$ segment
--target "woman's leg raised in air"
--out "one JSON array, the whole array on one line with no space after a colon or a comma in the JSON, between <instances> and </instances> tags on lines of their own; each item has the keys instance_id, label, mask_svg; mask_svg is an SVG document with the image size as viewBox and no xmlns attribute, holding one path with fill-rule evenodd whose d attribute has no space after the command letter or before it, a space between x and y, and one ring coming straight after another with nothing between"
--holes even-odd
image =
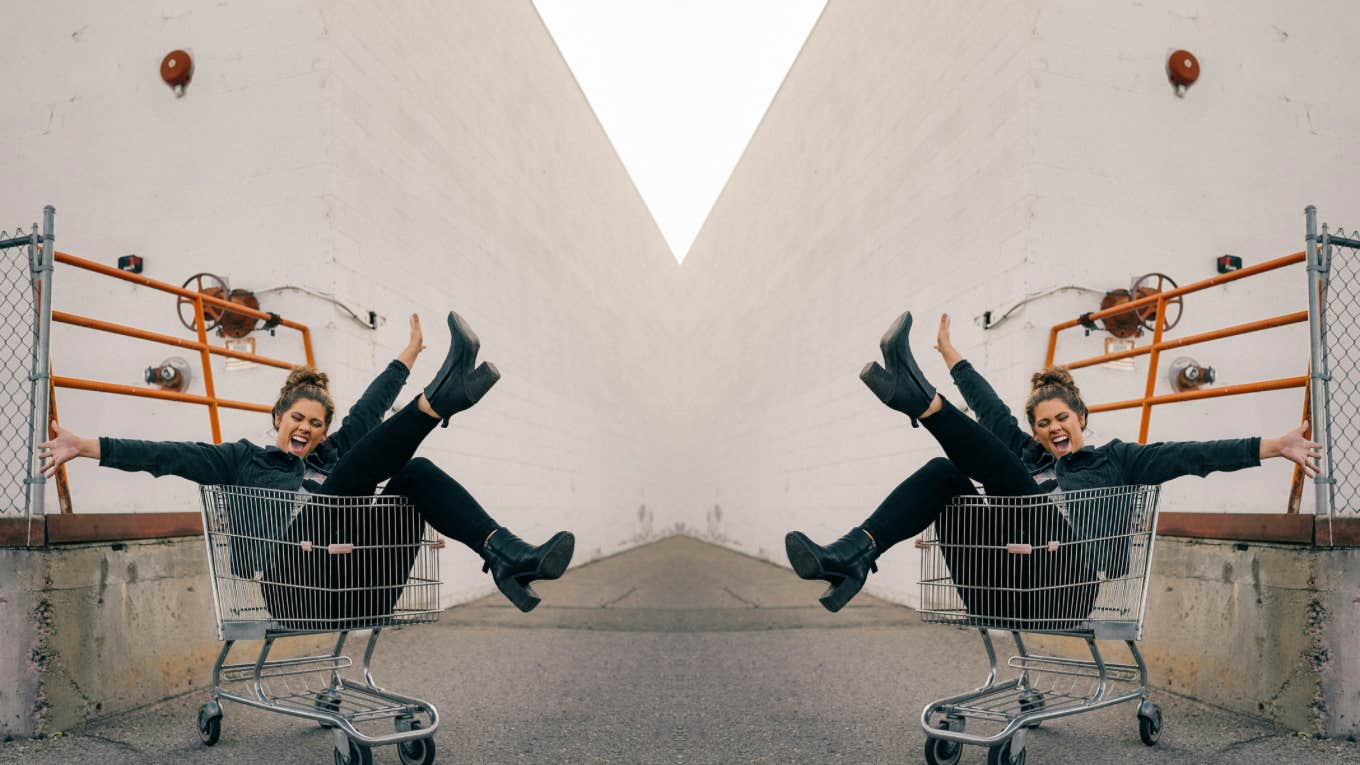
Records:
<instances>
[{"instance_id":1,"label":"woman's leg raised in air","mask_svg":"<svg viewBox=\"0 0 1360 765\"><path fill-rule=\"evenodd\" d=\"M836 612L860 591L870 570L876 570L875 559L890 547L919 533L938 517L953 496L974 491L969 479L949 459L937 458L928 462L894 489L869 518L838 540L823 548L798 530L786 534L786 553L795 572L804 579L822 579L830 585L818 600L830 611Z\"/></svg>"},{"instance_id":2,"label":"woman's leg raised in air","mask_svg":"<svg viewBox=\"0 0 1360 765\"><path fill-rule=\"evenodd\" d=\"M498 525L462 485L427 459L419 457L411 460L393 475L385 490L386 494L398 494L408 497L423 520L446 537L455 539L483 557L486 562L484 569L490 571L499 589L517 607L526 612L533 609L541 600L530 584L537 579L556 579L564 573L574 552L574 536L568 531L557 532L545 543L535 547L521 540L507 529Z\"/></svg>"},{"instance_id":3,"label":"woman's leg raised in air","mask_svg":"<svg viewBox=\"0 0 1360 765\"><path fill-rule=\"evenodd\" d=\"M499 373L489 361L475 366L479 345L477 336L460 316L451 311L447 320L450 333L450 347L443 365L423 393L399 412L378 424L343 455L321 489L323 493L352 496L371 494L379 483L390 478L409 461L423 440L441 420L446 427L449 417L474 405L499 380Z\"/></svg>"}]
</instances>

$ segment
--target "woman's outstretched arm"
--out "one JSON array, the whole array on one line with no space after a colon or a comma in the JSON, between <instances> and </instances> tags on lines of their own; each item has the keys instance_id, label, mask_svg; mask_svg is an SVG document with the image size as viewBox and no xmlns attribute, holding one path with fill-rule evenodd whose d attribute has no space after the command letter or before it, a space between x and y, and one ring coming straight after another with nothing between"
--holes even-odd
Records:
<instances>
[{"instance_id":1,"label":"woman's outstretched arm","mask_svg":"<svg viewBox=\"0 0 1360 765\"><path fill-rule=\"evenodd\" d=\"M974 411L979 422L1001 441L1014 454L1024 459L1028 449L1041 449L1031 436L1019 427L1017 420L982 375L967 362L952 344L950 336L950 316L944 313L941 318L936 347L969 408Z\"/></svg>"},{"instance_id":2,"label":"woman's outstretched arm","mask_svg":"<svg viewBox=\"0 0 1360 765\"><path fill-rule=\"evenodd\" d=\"M396 358L373 380L357 402L348 411L339 428L329 435L326 441L336 450L337 455L343 454L382 421L384 413L393 405L411 370L420 352L424 350L423 337L418 316L413 314L410 319L410 336L408 344Z\"/></svg>"},{"instance_id":3,"label":"woman's outstretched arm","mask_svg":"<svg viewBox=\"0 0 1360 765\"><path fill-rule=\"evenodd\" d=\"M55 437L38 445L38 452L44 476L53 477L60 465L79 457L97 459L100 465L128 471L144 471L156 476L176 475L201 484L229 484L235 482L239 467L259 448L244 440L232 443L212 444L193 442L165 442L103 437L85 439L53 422Z\"/></svg>"},{"instance_id":4,"label":"woman's outstretched arm","mask_svg":"<svg viewBox=\"0 0 1360 765\"><path fill-rule=\"evenodd\" d=\"M1186 475L1203 476L1216 471L1228 472L1259 465L1265 459L1281 457L1301 466L1307 476L1316 476L1322 446L1302 436L1307 427L1305 423L1276 438L1257 437L1215 441L1167 442L1143 445L1112 441L1108 446L1111 454L1122 466L1126 484L1155 484Z\"/></svg>"}]
</instances>

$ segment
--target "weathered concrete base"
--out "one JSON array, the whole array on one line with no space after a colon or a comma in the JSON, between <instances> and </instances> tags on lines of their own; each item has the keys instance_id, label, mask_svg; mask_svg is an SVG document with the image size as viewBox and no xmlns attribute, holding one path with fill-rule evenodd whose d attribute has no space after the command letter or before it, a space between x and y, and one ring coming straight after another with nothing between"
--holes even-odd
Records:
<instances>
[{"instance_id":1,"label":"weathered concrete base","mask_svg":"<svg viewBox=\"0 0 1360 765\"><path fill-rule=\"evenodd\" d=\"M1360 549L1323 549L1168 538L1160 538L1157 543L1141 649L1149 665L1153 684L1216 705L1265 718L1297 730L1333 736L1360 734L1360 559ZM1031 649L1081 657L1086 649L1078 641L1035 637L1025 640ZM1124 661L1122 650L1109 659Z\"/></svg>"},{"instance_id":2,"label":"weathered concrete base","mask_svg":"<svg viewBox=\"0 0 1360 765\"><path fill-rule=\"evenodd\" d=\"M30 550L0 549L0 696L0 735L32 736L62 730L105 714L126 710L204 685L219 649L202 538L72 546ZM321 643L307 639L294 650L311 650Z\"/></svg>"}]
</instances>

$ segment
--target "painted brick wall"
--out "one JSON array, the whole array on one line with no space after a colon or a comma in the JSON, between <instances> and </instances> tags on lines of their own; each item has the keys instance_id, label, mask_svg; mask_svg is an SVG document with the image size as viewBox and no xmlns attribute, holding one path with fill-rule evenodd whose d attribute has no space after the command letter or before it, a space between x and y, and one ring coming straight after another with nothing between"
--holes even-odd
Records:
<instances>
[{"instance_id":1,"label":"painted brick wall","mask_svg":"<svg viewBox=\"0 0 1360 765\"><path fill-rule=\"evenodd\" d=\"M0 127L1 213L25 224L47 203L57 206L59 248L106 264L131 251L146 257L148 276L177 283L198 270L222 273L235 285L261 292L263 307L312 325L318 364L332 375L338 405L344 409L406 342L408 314L421 313L428 345L399 404L409 400L439 367L448 338L442 316L454 307L471 322L504 378L483 403L431 437L421 452L449 470L501 521L532 541L565 527L578 533L578 562L660 535L669 512L666 415L653 404L669 387L668 332L660 310L671 303L677 265L531 3L488 2L386 6L340 2L248 3L174 12L146 2L112 13L98 3L19 7L10 22L27 32L0 50L10 116ZM63 391L58 402L63 422L83 435L208 440L207 414L200 408ZM193 510L197 504L188 482L105 470L85 461L71 466L74 504L79 512ZM173 301L58 267L55 307L182 336ZM170 349L58 326L52 343L56 373L137 384L145 367L173 354ZM276 370L225 371L219 362L215 376L221 396L271 402L283 376ZM449 603L491 589L473 554L451 546L444 557ZM181 46L196 59L195 78L181 99L157 77L161 56ZM222 435L272 443L264 415L227 414ZM261 354L301 359L296 334L255 334ZM376 331L345 311L380 316ZM344 308L298 291L290 287L333 295Z\"/></svg>"},{"instance_id":2,"label":"painted brick wall","mask_svg":"<svg viewBox=\"0 0 1360 765\"><path fill-rule=\"evenodd\" d=\"M855 377L863 364L878 358L877 339L895 315L910 307L919 321L912 338L926 372L948 395L953 389L932 346L940 312L952 313L955 343L1017 408L1043 359L1049 326L1097 307L1100 293L1154 270L1186 283L1211 276L1215 256L1232 252L1252 263L1302 250L1304 205L1317 203L1324 218L1354 226L1360 200L1344 176L1358 110L1342 79L1360 63L1341 36L1358 12L1337 2L1294 14L1265 3L1125 3L1095 8L1069 2L899 4L830 2L684 264L680 308L695 342L686 389L704 435L689 443L695 488L683 520L702 536L783 563L781 534L794 527L828 542L865 517L902 478L939 451L931 438L879 404ZM1151 439L1208 439L1283 432L1300 419L1302 393L1292 391L1164 408L1153 413ZM1303 268L1188 299L1177 336L1302 309L1306 304ZM1306 328L1298 325L1245 339L1186 349L1185 353L1217 368L1223 384L1303 375L1307 364ZM1255 471L1168 484L1164 510L1283 512L1290 469L1280 461ZM1083 370L1076 378L1093 401L1133 398L1142 392L1147 367L1133 371ZM893 599L915 601L916 551L903 544L870 588ZM1194 50L1203 65L1202 81L1178 99L1165 78L1165 57L1178 46ZM1137 439L1136 417L1106 413L1093 418L1091 440ZM1099 354L1103 335L1064 334L1058 360ZM981 328L984 311L997 317L1030 294L1077 286L1031 302L991 329Z\"/></svg>"}]
</instances>

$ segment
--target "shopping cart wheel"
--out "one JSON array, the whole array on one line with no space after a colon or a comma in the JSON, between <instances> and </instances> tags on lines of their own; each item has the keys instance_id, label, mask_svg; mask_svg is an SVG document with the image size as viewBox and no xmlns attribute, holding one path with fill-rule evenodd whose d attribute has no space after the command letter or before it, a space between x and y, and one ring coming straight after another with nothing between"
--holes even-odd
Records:
<instances>
[{"instance_id":1,"label":"shopping cart wheel","mask_svg":"<svg viewBox=\"0 0 1360 765\"><path fill-rule=\"evenodd\" d=\"M317 693L315 697L315 706L318 710L334 714L339 714L341 700L339 694L333 689L326 689ZM327 721L317 721L322 728L334 728L334 724Z\"/></svg>"},{"instance_id":2,"label":"shopping cart wheel","mask_svg":"<svg viewBox=\"0 0 1360 765\"><path fill-rule=\"evenodd\" d=\"M1140 704L1138 712L1140 738L1145 745L1152 746L1158 743L1162 729L1162 715L1158 705L1145 701Z\"/></svg>"},{"instance_id":3,"label":"shopping cart wheel","mask_svg":"<svg viewBox=\"0 0 1360 765\"><path fill-rule=\"evenodd\" d=\"M1024 765L1026 757L1023 738L1017 736L990 747L988 752L987 765Z\"/></svg>"},{"instance_id":4,"label":"shopping cart wheel","mask_svg":"<svg viewBox=\"0 0 1360 765\"><path fill-rule=\"evenodd\" d=\"M960 760L963 747L962 743L927 736L925 747L925 758L928 765L954 765ZM961 718L947 718L940 721L939 728L944 730L963 731L965 721Z\"/></svg>"},{"instance_id":5,"label":"shopping cart wheel","mask_svg":"<svg viewBox=\"0 0 1360 765\"><path fill-rule=\"evenodd\" d=\"M334 750L334 757L335 765L372 765L372 756L371 749L367 746L350 739L348 743L348 752L344 753L338 748Z\"/></svg>"},{"instance_id":6,"label":"shopping cart wheel","mask_svg":"<svg viewBox=\"0 0 1360 765\"><path fill-rule=\"evenodd\" d=\"M403 765L430 765L434 762L436 751L433 737L428 737L398 744L398 754ZM419 722L411 721L407 730L416 730L422 727Z\"/></svg>"},{"instance_id":7,"label":"shopping cart wheel","mask_svg":"<svg viewBox=\"0 0 1360 765\"><path fill-rule=\"evenodd\" d=\"M220 705L214 700L203 705L198 713L197 726L201 741L208 746L215 745L220 737L222 713Z\"/></svg>"},{"instance_id":8,"label":"shopping cart wheel","mask_svg":"<svg viewBox=\"0 0 1360 765\"><path fill-rule=\"evenodd\" d=\"M1045 699L1042 693L1033 689L1028 689L1019 696L1019 704L1021 713L1024 714L1041 711L1045 708ZM1035 721L1026 724L1026 727L1033 728L1040 727L1042 721Z\"/></svg>"}]
</instances>

